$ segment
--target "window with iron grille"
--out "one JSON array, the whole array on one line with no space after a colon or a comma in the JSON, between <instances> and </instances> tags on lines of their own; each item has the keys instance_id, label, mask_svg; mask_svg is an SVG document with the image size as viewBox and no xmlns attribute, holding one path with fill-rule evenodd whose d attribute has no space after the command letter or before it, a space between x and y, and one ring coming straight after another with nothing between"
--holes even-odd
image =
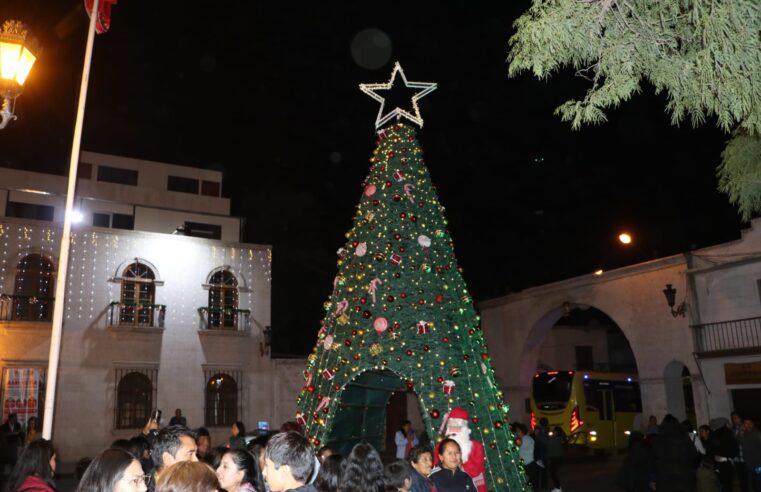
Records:
<instances>
[{"instance_id":1,"label":"window with iron grille","mask_svg":"<svg viewBox=\"0 0 761 492\"><path fill-rule=\"evenodd\" d=\"M240 384L242 375L240 370L205 370L206 385L205 390L205 425L211 427L232 425L238 418L240 411L239 405L241 400L240 395L242 385Z\"/></svg>"},{"instance_id":2,"label":"window with iron grille","mask_svg":"<svg viewBox=\"0 0 761 492\"><path fill-rule=\"evenodd\" d=\"M115 429L122 429L142 428L148 420L152 410L156 394L156 383L157 369L116 368L116 382Z\"/></svg>"},{"instance_id":3,"label":"window with iron grille","mask_svg":"<svg viewBox=\"0 0 761 492\"><path fill-rule=\"evenodd\" d=\"M30 254L21 259L17 266L14 289L12 319L30 321L50 321L53 310L53 297L55 282L55 272L52 262L47 258L39 254Z\"/></svg>"},{"instance_id":4,"label":"window with iron grille","mask_svg":"<svg viewBox=\"0 0 761 492\"><path fill-rule=\"evenodd\" d=\"M238 283L234 274L227 269L218 271L211 276L209 284L209 328L220 328L237 329L238 292Z\"/></svg>"},{"instance_id":5,"label":"window with iron grille","mask_svg":"<svg viewBox=\"0 0 761 492\"><path fill-rule=\"evenodd\" d=\"M139 325L152 325L155 300L155 273L146 265L137 261L125 267L121 280L121 306L119 318L120 324Z\"/></svg>"}]
</instances>

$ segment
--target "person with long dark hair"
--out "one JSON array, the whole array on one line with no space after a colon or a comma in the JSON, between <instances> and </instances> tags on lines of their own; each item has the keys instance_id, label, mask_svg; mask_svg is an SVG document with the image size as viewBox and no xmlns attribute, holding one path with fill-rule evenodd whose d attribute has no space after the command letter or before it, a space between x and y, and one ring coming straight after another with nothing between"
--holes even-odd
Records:
<instances>
[{"instance_id":1,"label":"person with long dark hair","mask_svg":"<svg viewBox=\"0 0 761 492\"><path fill-rule=\"evenodd\" d=\"M355 445L351 452L345 460L339 484L339 492L385 492L386 486L385 471L378 452L369 444L365 443L360 443Z\"/></svg>"},{"instance_id":2,"label":"person with long dark hair","mask_svg":"<svg viewBox=\"0 0 761 492\"><path fill-rule=\"evenodd\" d=\"M22 452L7 481L6 492L17 492L21 491L36 492L55 492L53 477L56 467L56 451L51 441L44 439L39 439L28 444Z\"/></svg>"},{"instance_id":3,"label":"person with long dark hair","mask_svg":"<svg viewBox=\"0 0 761 492\"><path fill-rule=\"evenodd\" d=\"M231 429L231 436L229 440L229 448L245 450L246 448L245 436L246 430L244 425L242 421L237 421L232 424Z\"/></svg>"},{"instance_id":4,"label":"person with long dark hair","mask_svg":"<svg viewBox=\"0 0 761 492\"><path fill-rule=\"evenodd\" d=\"M229 492L242 492L247 491L264 492L264 485L257 459L249 452L245 450L233 449L228 449L222 454L219 466L216 469L216 474L222 488Z\"/></svg>"},{"instance_id":5,"label":"person with long dark hair","mask_svg":"<svg viewBox=\"0 0 761 492\"><path fill-rule=\"evenodd\" d=\"M477 490L472 478L460 468L462 463L461 452L459 444L453 439L449 438L442 440L438 448L438 454L440 466L435 468L429 478L436 488L437 492L473 492Z\"/></svg>"},{"instance_id":6,"label":"person with long dark hair","mask_svg":"<svg viewBox=\"0 0 761 492\"><path fill-rule=\"evenodd\" d=\"M38 418L33 416L28 419L26 423L26 431L24 440L25 444L32 442L41 438L41 432L38 426Z\"/></svg>"},{"instance_id":7,"label":"person with long dark hair","mask_svg":"<svg viewBox=\"0 0 761 492\"><path fill-rule=\"evenodd\" d=\"M418 438L416 437L409 420L405 420L401 425L395 435L396 453L396 458L400 460L408 459L411 449L419 444Z\"/></svg>"},{"instance_id":8,"label":"person with long dark hair","mask_svg":"<svg viewBox=\"0 0 761 492\"><path fill-rule=\"evenodd\" d=\"M93 460L88 467L78 485L76 492L143 492L147 491L146 478L139 460L126 450L118 448L111 448L106 450Z\"/></svg>"},{"instance_id":9,"label":"person with long dark hair","mask_svg":"<svg viewBox=\"0 0 761 492\"><path fill-rule=\"evenodd\" d=\"M339 487L339 483L344 460L342 456L337 454L331 454L323 459L320 469L315 480L314 485L318 492L336 492Z\"/></svg>"}]
</instances>

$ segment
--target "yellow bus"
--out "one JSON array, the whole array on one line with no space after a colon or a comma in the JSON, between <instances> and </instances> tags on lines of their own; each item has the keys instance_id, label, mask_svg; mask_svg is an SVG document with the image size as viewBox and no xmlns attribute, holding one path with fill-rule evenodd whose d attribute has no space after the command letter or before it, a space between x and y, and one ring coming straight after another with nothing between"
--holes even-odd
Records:
<instances>
[{"instance_id":1,"label":"yellow bus","mask_svg":"<svg viewBox=\"0 0 761 492\"><path fill-rule=\"evenodd\" d=\"M587 371L549 371L534 375L530 400L531 412L531 425L532 431L543 416L548 419L550 430L557 426L561 427L568 438L568 443L586 446L592 449L602 449L625 448L636 417L642 410L639 385L635 376L623 373Z\"/></svg>"}]
</instances>

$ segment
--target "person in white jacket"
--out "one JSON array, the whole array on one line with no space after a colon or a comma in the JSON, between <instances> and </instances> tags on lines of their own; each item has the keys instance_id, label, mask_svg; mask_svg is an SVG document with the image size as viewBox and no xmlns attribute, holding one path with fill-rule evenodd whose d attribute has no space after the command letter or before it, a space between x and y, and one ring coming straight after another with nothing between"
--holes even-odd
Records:
<instances>
[{"instance_id":1,"label":"person in white jacket","mask_svg":"<svg viewBox=\"0 0 761 492\"><path fill-rule=\"evenodd\" d=\"M405 460L409 457L409 453L412 448L418 445L418 439L415 435L409 420L405 420L395 435L396 453L396 458L400 460Z\"/></svg>"}]
</instances>

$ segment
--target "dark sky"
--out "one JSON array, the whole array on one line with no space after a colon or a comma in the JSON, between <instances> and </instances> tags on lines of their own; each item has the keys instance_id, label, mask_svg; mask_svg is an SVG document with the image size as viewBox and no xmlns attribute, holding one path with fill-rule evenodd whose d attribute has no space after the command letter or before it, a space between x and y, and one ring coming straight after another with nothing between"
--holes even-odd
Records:
<instances>
[{"instance_id":1,"label":"dark sky","mask_svg":"<svg viewBox=\"0 0 761 492\"><path fill-rule=\"evenodd\" d=\"M111 31L96 38L82 149L225 171L224 195L231 198L233 214L246 218L245 242L273 244L273 307L274 353L297 354L310 351L337 268L335 253L351 223L373 148L377 103L357 90L360 82L387 82L395 59L401 62L409 80L436 81L440 88L420 102L425 126L418 134L431 175L447 214L458 258L476 301L532 286L737 238L741 224L735 210L716 189L715 169L727 137L710 123L699 129L672 127L663 109L665 98L644 85L642 94L608 115L609 123L572 132L552 111L569 97L583 97L587 84L567 71L542 82L527 75L508 79L506 57L513 21L530 5L528 1L504 1L486 6L463 1L433 2L247 2L123 0L114 8ZM45 48L16 106L19 119L0 132L0 161L5 165L61 173L67 169L87 26L80 0L2 0L0 17L25 20ZM384 48L358 33L374 28L386 34L391 46ZM637 246L624 250L614 239L623 228L633 233Z\"/></svg>"}]
</instances>

